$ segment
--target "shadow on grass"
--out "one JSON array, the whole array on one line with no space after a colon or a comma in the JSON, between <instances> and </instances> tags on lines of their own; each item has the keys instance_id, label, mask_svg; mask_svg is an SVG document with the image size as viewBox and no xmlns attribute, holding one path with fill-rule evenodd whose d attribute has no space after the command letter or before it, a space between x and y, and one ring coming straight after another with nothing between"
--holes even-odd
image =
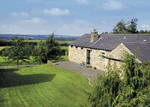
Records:
<instances>
[{"instance_id":1,"label":"shadow on grass","mask_svg":"<svg viewBox=\"0 0 150 107\"><path fill-rule=\"evenodd\" d=\"M49 82L53 80L56 75L57 74L42 74L44 73L38 74L22 75L14 73L14 71L17 71L21 68L16 69L15 67L14 69L12 68L10 69L0 69L0 89L8 87L8 88L10 87L19 86L28 85L41 83L45 82ZM0 107L4 106L3 105L3 102L7 102L7 99L4 99L3 95L7 94L5 93L0 93Z\"/></svg>"},{"instance_id":2,"label":"shadow on grass","mask_svg":"<svg viewBox=\"0 0 150 107\"><path fill-rule=\"evenodd\" d=\"M0 69L0 73L2 74L0 77L1 77L0 81L1 79L0 84L0 88L12 87L17 86L28 85L35 84L39 83L48 82L52 81L56 75L57 74L44 74L42 73L38 74L22 75L14 73L14 71L20 70L18 69Z\"/></svg>"}]
</instances>

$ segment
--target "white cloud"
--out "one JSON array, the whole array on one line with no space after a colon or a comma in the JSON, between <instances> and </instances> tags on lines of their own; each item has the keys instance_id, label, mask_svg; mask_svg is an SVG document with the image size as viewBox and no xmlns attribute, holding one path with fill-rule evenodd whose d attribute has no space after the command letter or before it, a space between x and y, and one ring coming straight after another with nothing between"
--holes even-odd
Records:
<instances>
[{"instance_id":1,"label":"white cloud","mask_svg":"<svg viewBox=\"0 0 150 107\"><path fill-rule=\"evenodd\" d=\"M47 20L38 17L34 17L28 20L24 20L20 21L20 20L13 22L15 21L8 23L4 23L0 25L0 33L3 34L35 34L33 35L42 34L49 34L53 33L54 30L56 35L62 35L77 36L81 36L86 33L90 34L93 29L98 28L97 30L99 34L103 31L111 31L112 29L112 27L110 26L105 25L105 23L102 27L100 24L95 24L91 22L89 22L85 20L76 20L69 24L63 23L65 24L54 22L50 22Z\"/></svg>"},{"instance_id":2,"label":"white cloud","mask_svg":"<svg viewBox=\"0 0 150 107\"><path fill-rule=\"evenodd\" d=\"M59 16L70 15L69 10L68 9L62 10L61 10L57 8L53 8L50 10L47 9L43 10L44 15L45 14L48 14L56 16Z\"/></svg>"},{"instance_id":3,"label":"white cloud","mask_svg":"<svg viewBox=\"0 0 150 107\"><path fill-rule=\"evenodd\" d=\"M141 25L142 28L146 30L150 30L150 25L142 24L144 25Z\"/></svg>"},{"instance_id":4,"label":"white cloud","mask_svg":"<svg viewBox=\"0 0 150 107\"><path fill-rule=\"evenodd\" d=\"M108 23L105 21L101 21L101 23L109 25L114 25L112 23Z\"/></svg>"},{"instance_id":5,"label":"white cloud","mask_svg":"<svg viewBox=\"0 0 150 107\"><path fill-rule=\"evenodd\" d=\"M110 0L104 4L103 5L103 9L112 10L118 10L123 8L123 4L120 2L118 2L114 0Z\"/></svg>"},{"instance_id":6,"label":"white cloud","mask_svg":"<svg viewBox=\"0 0 150 107\"><path fill-rule=\"evenodd\" d=\"M10 14L10 15L16 17L16 16L19 17L17 16L25 17L29 17L29 14L25 12L15 13L17 12L13 12L11 13Z\"/></svg>"},{"instance_id":7,"label":"white cloud","mask_svg":"<svg viewBox=\"0 0 150 107\"><path fill-rule=\"evenodd\" d=\"M13 16L18 16L18 13L14 12L13 12L9 14Z\"/></svg>"},{"instance_id":8,"label":"white cloud","mask_svg":"<svg viewBox=\"0 0 150 107\"><path fill-rule=\"evenodd\" d=\"M42 19L38 17L34 17L28 20L25 20L25 22L34 23L44 23L48 21Z\"/></svg>"},{"instance_id":9,"label":"white cloud","mask_svg":"<svg viewBox=\"0 0 150 107\"><path fill-rule=\"evenodd\" d=\"M28 2L38 2L42 0L40 0L25 0Z\"/></svg>"},{"instance_id":10,"label":"white cloud","mask_svg":"<svg viewBox=\"0 0 150 107\"><path fill-rule=\"evenodd\" d=\"M20 12L20 15L23 17L29 17L29 14L24 12Z\"/></svg>"},{"instance_id":11,"label":"white cloud","mask_svg":"<svg viewBox=\"0 0 150 107\"><path fill-rule=\"evenodd\" d=\"M88 4L91 3L87 0L74 0L80 4Z\"/></svg>"},{"instance_id":12,"label":"white cloud","mask_svg":"<svg viewBox=\"0 0 150 107\"><path fill-rule=\"evenodd\" d=\"M97 26L85 20L75 20L73 23L74 26L81 27L86 27L91 26L89 27L93 27Z\"/></svg>"}]
</instances>

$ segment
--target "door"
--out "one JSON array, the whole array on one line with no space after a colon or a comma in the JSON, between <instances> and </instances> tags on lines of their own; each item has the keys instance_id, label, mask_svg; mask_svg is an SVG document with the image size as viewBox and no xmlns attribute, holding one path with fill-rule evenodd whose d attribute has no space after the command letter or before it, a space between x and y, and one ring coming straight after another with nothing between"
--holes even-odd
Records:
<instances>
[{"instance_id":1,"label":"door","mask_svg":"<svg viewBox=\"0 0 150 107\"><path fill-rule=\"evenodd\" d=\"M87 64L90 64L90 50L87 50Z\"/></svg>"}]
</instances>

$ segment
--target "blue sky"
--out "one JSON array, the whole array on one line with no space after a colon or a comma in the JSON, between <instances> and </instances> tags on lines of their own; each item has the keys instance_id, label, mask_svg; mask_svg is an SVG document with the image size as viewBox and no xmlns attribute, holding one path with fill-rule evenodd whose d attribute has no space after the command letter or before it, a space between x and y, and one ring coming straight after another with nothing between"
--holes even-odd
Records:
<instances>
[{"instance_id":1,"label":"blue sky","mask_svg":"<svg viewBox=\"0 0 150 107\"><path fill-rule=\"evenodd\" d=\"M58 35L81 36L86 33L91 33L96 27L99 34L102 32L111 32L114 26L122 19L126 22L132 20L130 19L137 18L138 20L137 24L137 29L140 30L150 30L150 13L150 1L146 0L1 0L0 5L0 33L3 34L50 34L53 32Z\"/></svg>"}]
</instances>

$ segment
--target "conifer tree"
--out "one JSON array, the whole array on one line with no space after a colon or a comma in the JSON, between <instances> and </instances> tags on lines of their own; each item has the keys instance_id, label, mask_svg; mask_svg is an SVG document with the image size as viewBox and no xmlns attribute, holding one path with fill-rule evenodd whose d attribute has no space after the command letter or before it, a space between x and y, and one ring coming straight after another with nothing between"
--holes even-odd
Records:
<instances>
[{"instance_id":1,"label":"conifer tree","mask_svg":"<svg viewBox=\"0 0 150 107\"><path fill-rule=\"evenodd\" d=\"M104 76L101 75L97 76L98 82L97 81L98 85L94 84L94 90L92 94L90 92L89 95L89 99L88 97L89 103L85 105L87 105L90 107L142 107L149 107L150 105L150 69L149 71L150 66L146 65L148 66L143 65L143 67L139 64L138 64L136 60L137 56L137 50L135 54L136 55L129 55L127 52L124 58L121 62L125 63L120 67L123 69L119 69L115 68L113 70L109 62L108 65L107 70L108 68L107 76L105 72ZM119 74L122 72L121 70L123 70L124 74L123 72L123 79L121 79Z\"/></svg>"}]
</instances>

